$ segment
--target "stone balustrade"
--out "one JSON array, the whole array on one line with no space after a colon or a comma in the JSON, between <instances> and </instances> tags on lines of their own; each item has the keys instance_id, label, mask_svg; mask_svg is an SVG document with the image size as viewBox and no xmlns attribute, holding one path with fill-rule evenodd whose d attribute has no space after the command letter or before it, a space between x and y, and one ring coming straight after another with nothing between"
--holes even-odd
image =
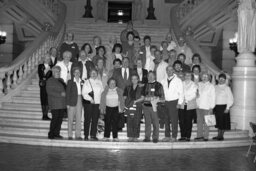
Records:
<instances>
[{"instance_id":1,"label":"stone balustrade","mask_svg":"<svg viewBox=\"0 0 256 171\"><path fill-rule=\"evenodd\" d=\"M203 1L205 0L185 0L181 3L180 4L178 8L177 13L178 14L176 14L179 20L180 20L186 16L190 14L189 13Z\"/></svg>"},{"instance_id":2,"label":"stone balustrade","mask_svg":"<svg viewBox=\"0 0 256 171\"><path fill-rule=\"evenodd\" d=\"M59 13L59 9L58 11L59 5L59 0L37 0L56 15L60 14Z\"/></svg>"}]
</instances>

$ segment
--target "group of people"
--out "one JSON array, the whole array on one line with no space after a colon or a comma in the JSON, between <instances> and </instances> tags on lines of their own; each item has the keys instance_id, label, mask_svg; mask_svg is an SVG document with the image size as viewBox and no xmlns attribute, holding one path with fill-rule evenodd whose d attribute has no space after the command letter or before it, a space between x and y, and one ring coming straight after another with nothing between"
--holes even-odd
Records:
<instances>
[{"instance_id":1,"label":"group of people","mask_svg":"<svg viewBox=\"0 0 256 171\"><path fill-rule=\"evenodd\" d=\"M63 118L66 114L68 118L68 139L73 140L73 125L75 121L75 140L83 140L81 135L82 113L84 114L84 141L91 140L97 141L97 126L100 118L105 121L104 136L103 141L109 141L111 132L114 141L118 141L118 133L127 123L127 136L129 142L136 142L140 136L140 127L142 118L145 118L145 136L143 141L157 143L159 139L159 128L165 128L165 137L162 142L177 141L178 125L180 126L181 137L178 141L190 141L193 123L197 122L197 134L196 141L209 141L209 128L206 124L204 116L211 113L215 113L218 131L218 135L212 139L223 140L224 131L230 129L230 119L229 110L233 103L232 92L226 83L227 77L223 72L218 76L217 85L212 84L213 77L207 73L207 69L201 62L200 54L193 54L191 50L185 43L183 38L179 38L179 45L172 40L171 34L167 34L166 38L159 47L151 45L151 37L147 35L143 38L143 45L140 44L139 34L133 27L132 22L128 22L127 27L120 35L121 43L117 43L117 38L110 38L108 45L102 46L100 36L94 36L92 44L86 42L80 49L74 41L74 34L67 33L66 40L58 50L52 47L44 58L44 62L38 66L40 94L43 116L43 120L49 120L48 110L51 109L52 117L48 139L61 139L60 131ZM153 133L150 132L153 125Z\"/></svg>"}]
</instances>

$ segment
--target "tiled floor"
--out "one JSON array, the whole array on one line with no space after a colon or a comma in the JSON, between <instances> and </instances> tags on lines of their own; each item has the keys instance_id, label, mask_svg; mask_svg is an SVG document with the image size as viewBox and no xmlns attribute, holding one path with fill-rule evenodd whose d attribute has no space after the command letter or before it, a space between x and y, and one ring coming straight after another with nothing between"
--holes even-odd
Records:
<instances>
[{"instance_id":1,"label":"tiled floor","mask_svg":"<svg viewBox=\"0 0 256 171\"><path fill-rule=\"evenodd\" d=\"M3 171L44 171L42 170L53 171L58 170L65 171L63 170L77 171L81 170L86 171L117 170L146 171L150 170L155 171L169 170L174 171L184 170L189 171L230 171L256 171L256 164L253 164L253 154L248 158L244 157L248 148L247 147L237 148L211 149L174 150L108 150L73 148L42 147L38 146L32 146L9 144L2 143L0 146L0 170Z\"/></svg>"}]
</instances>

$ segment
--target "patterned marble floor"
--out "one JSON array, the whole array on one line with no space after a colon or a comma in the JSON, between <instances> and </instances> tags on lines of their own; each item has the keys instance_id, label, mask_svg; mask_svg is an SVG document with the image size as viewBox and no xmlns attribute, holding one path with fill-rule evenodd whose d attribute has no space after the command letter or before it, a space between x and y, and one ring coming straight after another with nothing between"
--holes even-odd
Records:
<instances>
[{"instance_id":1,"label":"patterned marble floor","mask_svg":"<svg viewBox=\"0 0 256 171\"><path fill-rule=\"evenodd\" d=\"M245 156L248 147L235 148L213 149L202 149L180 150L113 150L70 148L44 147L0 143L0 171L7 171L55 171L63 170L77 171L81 170L86 171L103 171L107 170L112 171L121 171L125 170L132 171L179 171L240 171L256 171L256 164L253 164L253 155L250 155L247 159Z\"/></svg>"}]
</instances>

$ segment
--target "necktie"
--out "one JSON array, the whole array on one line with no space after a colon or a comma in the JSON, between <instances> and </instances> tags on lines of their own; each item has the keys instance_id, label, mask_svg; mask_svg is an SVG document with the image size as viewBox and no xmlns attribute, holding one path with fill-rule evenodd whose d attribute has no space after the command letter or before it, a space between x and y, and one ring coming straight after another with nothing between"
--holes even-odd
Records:
<instances>
[{"instance_id":1,"label":"necktie","mask_svg":"<svg viewBox=\"0 0 256 171\"><path fill-rule=\"evenodd\" d=\"M167 79L168 84L168 88L169 88L170 82L171 82L173 78L169 79L171 80Z\"/></svg>"},{"instance_id":2,"label":"necktie","mask_svg":"<svg viewBox=\"0 0 256 171\"><path fill-rule=\"evenodd\" d=\"M127 80L127 72L125 67L124 75L124 79Z\"/></svg>"}]
</instances>

